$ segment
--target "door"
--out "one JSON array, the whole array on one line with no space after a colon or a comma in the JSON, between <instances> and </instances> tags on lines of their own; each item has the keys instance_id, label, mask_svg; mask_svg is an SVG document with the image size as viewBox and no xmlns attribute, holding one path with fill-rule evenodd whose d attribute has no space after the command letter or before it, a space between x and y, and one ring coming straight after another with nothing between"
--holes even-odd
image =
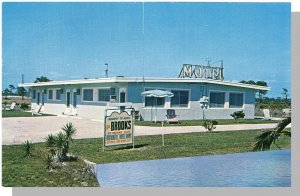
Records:
<instances>
[{"instance_id":1,"label":"door","mask_svg":"<svg viewBox=\"0 0 300 196\"><path fill-rule=\"evenodd\" d=\"M67 92L66 99L66 105L68 109L70 106L70 92Z\"/></svg>"},{"instance_id":2,"label":"door","mask_svg":"<svg viewBox=\"0 0 300 196\"><path fill-rule=\"evenodd\" d=\"M44 106L45 93L43 91L42 94L42 106Z\"/></svg>"},{"instance_id":3,"label":"door","mask_svg":"<svg viewBox=\"0 0 300 196\"><path fill-rule=\"evenodd\" d=\"M40 92L38 92L37 95L37 105L41 104L40 103Z\"/></svg>"},{"instance_id":4,"label":"door","mask_svg":"<svg viewBox=\"0 0 300 196\"><path fill-rule=\"evenodd\" d=\"M73 108L76 108L77 104L77 92L73 92Z\"/></svg>"},{"instance_id":5,"label":"door","mask_svg":"<svg viewBox=\"0 0 300 196\"><path fill-rule=\"evenodd\" d=\"M120 103L125 103L126 101L126 93L124 92L120 92ZM121 112L125 110L125 106L120 106L120 110Z\"/></svg>"},{"instance_id":6,"label":"door","mask_svg":"<svg viewBox=\"0 0 300 196\"><path fill-rule=\"evenodd\" d=\"M125 96L126 98L126 93L125 92L121 92L120 95L120 103L125 103L126 99Z\"/></svg>"}]
</instances>

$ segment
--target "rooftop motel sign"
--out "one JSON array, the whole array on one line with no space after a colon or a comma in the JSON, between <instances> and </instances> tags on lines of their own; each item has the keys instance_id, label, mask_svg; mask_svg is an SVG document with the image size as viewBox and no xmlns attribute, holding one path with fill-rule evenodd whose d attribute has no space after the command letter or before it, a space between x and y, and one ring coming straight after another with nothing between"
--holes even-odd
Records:
<instances>
[{"instance_id":1,"label":"rooftop motel sign","mask_svg":"<svg viewBox=\"0 0 300 196\"><path fill-rule=\"evenodd\" d=\"M224 70L223 66L219 67L213 67L208 65L208 66L199 65L183 64L183 66L180 73L178 77L181 78L193 78L191 77L198 78L202 78L218 80L223 80L224 78L223 72Z\"/></svg>"}]
</instances>

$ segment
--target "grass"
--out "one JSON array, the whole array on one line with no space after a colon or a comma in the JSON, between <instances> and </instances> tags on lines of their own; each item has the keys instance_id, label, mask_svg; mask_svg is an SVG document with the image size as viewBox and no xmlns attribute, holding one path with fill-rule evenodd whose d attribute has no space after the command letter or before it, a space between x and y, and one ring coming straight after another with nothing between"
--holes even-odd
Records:
<instances>
[{"instance_id":1,"label":"grass","mask_svg":"<svg viewBox=\"0 0 300 196\"><path fill-rule=\"evenodd\" d=\"M88 139L76 140L72 146L71 151L80 156L97 163L103 163L122 162L131 161L148 160L181 157L196 156L220 154L244 152L251 152L255 142L254 138L258 132L257 130L250 130L248 131L236 131L205 133L195 133L173 134L165 135L165 146L162 147L161 136L157 135L153 136L143 136L135 137L135 150L130 146L113 147L105 148L104 153L102 150L102 139ZM290 148L290 137L281 137L277 144L283 148ZM272 149L278 149L274 145Z\"/></svg>"},{"instance_id":2,"label":"grass","mask_svg":"<svg viewBox=\"0 0 300 196\"><path fill-rule=\"evenodd\" d=\"M10 111L6 111L2 110L2 116L3 118L16 117L34 117L47 116L56 116L54 115L48 114L36 115L32 116L32 113L31 112L27 112L18 110Z\"/></svg>"},{"instance_id":3,"label":"grass","mask_svg":"<svg viewBox=\"0 0 300 196\"><path fill-rule=\"evenodd\" d=\"M218 125L222 125L239 124L259 124L272 123L276 123L279 122L275 120L271 120L253 119L241 119L237 120L231 119L217 119L219 120L214 120L218 122ZM181 123L171 123L173 124L164 123L164 126L203 126L204 120L183 120L179 122ZM158 123L147 121L137 121L136 120L135 125L144 126L161 126L161 122L156 122Z\"/></svg>"},{"instance_id":4,"label":"grass","mask_svg":"<svg viewBox=\"0 0 300 196\"><path fill-rule=\"evenodd\" d=\"M35 187L33 186L42 187L82 187L87 186L92 187L99 186L95 177L86 177L86 167L85 163L81 160L74 162L67 162L65 166L61 167L61 168L50 171L46 168L46 158L47 154L45 150L44 144L33 144L34 148L33 152L33 156L29 158L24 158L24 151L22 145L2 146L2 185L6 187Z\"/></svg>"},{"instance_id":5,"label":"grass","mask_svg":"<svg viewBox=\"0 0 300 196\"><path fill-rule=\"evenodd\" d=\"M169 158L195 156L244 152L251 152L254 144L254 138L258 132L257 130L250 130L248 131L234 131L206 133L195 133L173 134L165 135L165 147L161 143L161 136L143 136L135 137L135 150L130 146L107 147L103 153L102 149L102 139L86 139L74 140L70 148L70 152L82 159L86 159L99 164L102 163L123 162L132 161L162 159ZM95 179L83 179L80 173L85 165L81 162L71 162L63 169L53 172L47 171L45 161L45 147L44 143L33 144L33 157L28 159L24 158L23 145L3 146L3 162L2 166L3 176L3 186L93 186L97 186ZM279 139L278 143L281 148L290 148L290 138L285 136ZM271 149L278 149L274 145ZM38 148L40 153L35 152Z\"/></svg>"}]
</instances>

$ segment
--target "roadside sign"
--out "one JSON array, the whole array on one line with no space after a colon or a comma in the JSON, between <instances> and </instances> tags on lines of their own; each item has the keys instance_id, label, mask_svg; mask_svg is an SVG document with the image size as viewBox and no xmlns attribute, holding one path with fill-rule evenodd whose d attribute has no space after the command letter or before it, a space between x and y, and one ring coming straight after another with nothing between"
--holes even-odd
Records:
<instances>
[{"instance_id":1,"label":"roadside sign","mask_svg":"<svg viewBox=\"0 0 300 196\"><path fill-rule=\"evenodd\" d=\"M104 146L110 146L126 144L133 144L133 139L134 141L133 134L133 125L134 127L133 120L133 116L125 111L121 112L121 113L114 111L108 116L105 115L104 132L103 143L104 141Z\"/></svg>"}]
</instances>

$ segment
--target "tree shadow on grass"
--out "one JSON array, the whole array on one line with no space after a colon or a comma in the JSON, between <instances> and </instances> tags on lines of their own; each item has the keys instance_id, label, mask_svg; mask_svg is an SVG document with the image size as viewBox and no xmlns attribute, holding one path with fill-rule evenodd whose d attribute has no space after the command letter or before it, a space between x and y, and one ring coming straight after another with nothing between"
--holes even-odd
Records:
<instances>
[{"instance_id":1,"label":"tree shadow on grass","mask_svg":"<svg viewBox=\"0 0 300 196\"><path fill-rule=\"evenodd\" d=\"M112 149L110 149L114 151L119 150L133 149L133 146L131 145L127 145L129 146L125 146L117 148ZM140 144L138 145L134 145L134 149L136 149L144 147L150 145L148 144Z\"/></svg>"}]
</instances>

